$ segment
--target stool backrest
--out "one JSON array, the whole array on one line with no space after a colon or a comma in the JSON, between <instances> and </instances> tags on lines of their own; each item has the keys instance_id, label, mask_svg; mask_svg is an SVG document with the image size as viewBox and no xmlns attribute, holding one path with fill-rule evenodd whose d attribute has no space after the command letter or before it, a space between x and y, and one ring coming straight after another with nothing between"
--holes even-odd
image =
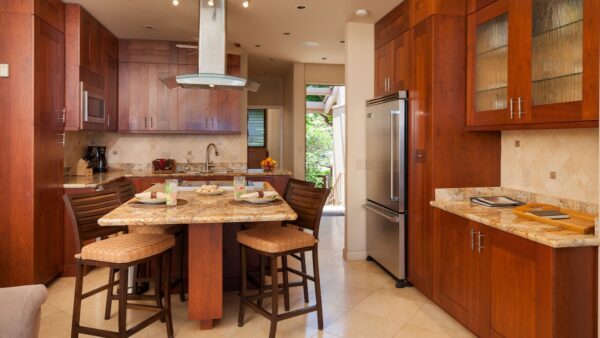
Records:
<instances>
[{"instance_id":1,"label":"stool backrest","mask_svg":"<svg viewBox=\"0 0 600 338\"><path fill-rule=\"evenodd\" d=\"M135 197L136 192L135 188L130 180L120 180L112 182L103 185L102 188L107 189L116 188L117 190L119 199L121 203L125 203Z\"/></svg>"},{"instance_id":2,"label":"stool backrest","mask_svg":"<svg viewBox=\"0 0 600 338\"><path fill-rule=\"evenodd\" d=\"M78 253L86 241L99 237L107 231L98 224L99 219L121 205L116 187L100 191L69 195L64 195L63 198L65 202L66 210L71 218L73 225ZM127 227L122 227L124 232Z\"/></svg>"},{"instance_id":3,"label":"stool backrest","mask_svg":"<svg viewBox=\"0 0 600 338\"><path fill-rule=\"evenodd\" d=\"M286 187L284 198L291 208L295 211L298 216L297 220L288 222L289 223L300 227L306 229L312 230L315 237L318 238L319 226L324 206L331 189L323 188L316 188L312 183L295 179L290 179Z\"/></svg>"}]
</instances>

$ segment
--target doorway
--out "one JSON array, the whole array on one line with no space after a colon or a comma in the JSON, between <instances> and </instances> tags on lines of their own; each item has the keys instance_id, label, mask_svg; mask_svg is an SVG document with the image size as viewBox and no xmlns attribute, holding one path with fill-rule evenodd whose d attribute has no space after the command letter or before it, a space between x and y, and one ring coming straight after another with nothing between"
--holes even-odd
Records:
<instances>
[{"instance_id":1,"label":"doorway","mask_svg":"<svg viewBox=\"0 0 600 338\"><path fill-rule=\"evenodd\" d=\"M306 86L305 151L305 179L317 186L330 188L331 192L326 205L326 213L344 213L344 194L345 156L344 150L345 109L345 86L310 84Z\"/></svg>"},{"instance_id":2,"label":"doorway","mask_svg":"<svg viewBox=\"0 0 600 338\"><path fill-rule=\"evenodd\" d=\"M248 109L247 126L248 126L247 151L247 163L248 169L261 169L260 162L268 157L270 157L279 163L282 157L282 136L283 110L279 108L253 107Z\"/></svg>"}]
</instances>

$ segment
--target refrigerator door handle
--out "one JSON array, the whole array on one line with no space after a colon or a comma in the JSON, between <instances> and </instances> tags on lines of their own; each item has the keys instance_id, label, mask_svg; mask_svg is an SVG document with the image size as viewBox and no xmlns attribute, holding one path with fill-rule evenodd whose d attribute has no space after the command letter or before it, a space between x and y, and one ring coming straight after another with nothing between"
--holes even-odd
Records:
<instances>
[{"instance_id":1,"label":"refrigerator door handle","mask_svg":"<svg viewBox=\"0 0 600 338\"><path fill-rule=\"evenodd\" d=\"M399 201L399 196L396 191L397 184L396 183L397 178L395 172L395 165L397 161L396 156L396 149L397 145L395 141L395 130L397 129L398 125L395 120L403 113L399 110L390 111L390 201L396 202Z\"/></svg>"},{"instance_id":2,"label":"refrigerator door handle","mask_svg":"<svg viewBox=\"0 0 600 338\"><path fill-rule=\"evenodd\" d=\"M381 216L387 220L391 222L398 223L400 220L398 216L396 215L390 215L376 207L373 206L369 204L364 204L363 206L366 210L371 211Z\"/></svg>"}]
</instances>

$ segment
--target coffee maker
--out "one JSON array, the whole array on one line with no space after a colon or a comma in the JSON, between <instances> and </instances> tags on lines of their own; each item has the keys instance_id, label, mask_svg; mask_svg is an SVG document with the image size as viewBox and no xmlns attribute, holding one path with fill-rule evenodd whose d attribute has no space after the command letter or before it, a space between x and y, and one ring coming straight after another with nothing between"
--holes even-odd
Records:
<instances>
[{"instance_id":1,"label":"coffee maker","mask_svg":"<svg viewBox=\"0 0 600 338\"><path fill-rule=\"evenodd\" d=\"M88 167L93 169L93 173L98 173L107 172L106 146L88 146L86 154L84 158L88 163Z\"/></svg>"}]
</instances>

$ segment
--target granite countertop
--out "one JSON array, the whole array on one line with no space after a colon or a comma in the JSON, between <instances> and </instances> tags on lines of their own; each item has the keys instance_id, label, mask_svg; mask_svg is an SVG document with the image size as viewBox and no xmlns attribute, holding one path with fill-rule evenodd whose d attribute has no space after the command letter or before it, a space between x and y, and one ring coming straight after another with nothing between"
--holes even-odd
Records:
<instances>
[{"instance_id":1,"label":"granite countertop","mask_svg":"<svg viewBox=\"0 0 600 338\"><path fill-rule=\"evenodd\" d=\"M436 189L436 200L430 203L434 207L500 230L555 248L594 246L600 246L600 238L593 234L582 234L567 230L558 227L521 218L512 213L512 208L491 208L473 204L469 201L469 197L480 196L486 196L503 195L518 199L523 202L549 203L585 212L597 211L597 205L593 204L532 194L516 190L504 188L470 188L466 189Z\"/></svg>"},{"instance_id":2,"label":"granite countertop","mask_svg":"<svg viewBox=\"0 0 600 338\"><path fill-rule=\"evenodd\" d=\"M155 173L150 170L110 170L105 173L97 173L91 176L65 176L63 187L67 189L94 189L101 185L106 184L124 178L141 178L154 177L175 178L194 177L237 176L241 175L246 176L290 176L293 174L289 170L278 169L272 172L265 172L259 169L250 169L242 171L218 171L210 173L188 172L168 173L170 174L160 173Z\"/></svg>"},{"instance_id":3,"label":"granite countertop","mask_svg":"<svg viewBox=\"0 0 600 338\"><path fill-rule=\"evenodd\" d=\"M175 207L145 208L130 207L128 203L121 206L100 219L98 223L103 226L118 225L134 225L139 226L148 225L181 224L221 223L240 222L253 222L295 220L297 215L288 204L284 203L271 205L251 205L233 201L233 191L230 190L221 195L205 196L199 195L194 192L179 192L178 198L186 200L187 204ZM163 184L158 184L149 189L149 191L163 191ZM268 182L264 182L263 190L274 190Z\"/></svg>"}]
</instances>

